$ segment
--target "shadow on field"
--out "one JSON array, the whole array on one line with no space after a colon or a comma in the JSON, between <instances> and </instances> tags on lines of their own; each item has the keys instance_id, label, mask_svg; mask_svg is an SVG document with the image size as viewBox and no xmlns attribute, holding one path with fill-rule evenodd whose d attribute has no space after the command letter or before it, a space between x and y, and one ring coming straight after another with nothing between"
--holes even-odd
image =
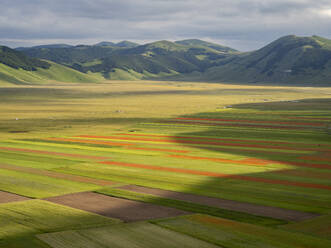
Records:
<instances>
[{"instance_id":1,"label":"shadow on field","mask_svg":"<svg viewBox=\"0 0 331 248\"><path fill-rule=\"evenodd\" d=\"M329 190L314 187L314 185L331 185L327 183L331 178L330 170L326 167L331 166L330 162L316 161L307 161L296 145L289 143L305 143L301 148L313 148L307 152L316 157L328 153L331 159L331 135L328 131L331 123L331 99L310 99L286 102L272 102L232 105L233 111L224 111L209 113L200 113L190 116L181 116L185 118L219 118L261 120L284 120L296 122L312 122L309 118L316 117L316 122L325 123L326 128L319 128L307 126L303 129L296 129L259 128L255 126L233 127L209 127L197 132L184 132L173 134L178 137L183 136L219 138L242 140L230 142L247 145L242 147L204 145L198 147L202 150L244 156L262 160L269 160L294 166L292 168L254 173L239 174L244 178L260 178L270 180L276 183L265 183L241 180L229 177L207 177L203 184L192 187L185 192L185 196L169 191L161 192L159 196L163 198L193 202L200 206L195 206L195 211L227 218L254 223L254 221L266 224L270 223L245 215L229 212L216 211L213 206L220 208L227 205L225 209L230 210L234 206L251 215L259 215L287 221L299 221L316 216L309 213L321 213L329 211L330 203ZM63 125L67 122L76 125L90 124L92 126L111 123L128 124L147 122L155 122L155 119L106 118L102 119L89 119L63 120L51 120L46 124L54 127ZM119 205L112 208L99 210L104 211L103 215L112 216L107 211L121 212L122 213L135 211L132 206ZM18 242L39 232L32 230L12 238ZM151 199L149 203L175 207L178 202L163 202L159 199ZM191 145L179 138L174 138L176 143L188 147L197 148L197 144ZM279 142L287 142L290 144L278 143L280 148L284 145L284 149L270 149L270 141ZM75 223L85 223L84 217L77 215L73 221ZM198 198L192 195L203 195L207 197L221 198L217 203L214 199ZM236 115L236 110L248 110L249 114L243 117L239 111ZM249 145L266 145L265 149L250 148ZM272 207L267 210L254 205L275 207L273 216ZM294 185L282 184L283 181L298 183L298 188ZM54 221L45 215L45 223ZM55 231L52 229L42 229L42 232ZM180 184L180 182L171 182L167 179L169 184ZM317 163L326 168L314 167ZM201 208L201 205L206 205L212 208ZM253 142L255 141L267 140L269 142ZM186 210L193 206L185 205ZM58 230L66 230L70 228L65 227ZM262 164L258 166L273 166ZM45 247L39 244L35 247ZM241 201L245 204L240 206ZM243 140L247 140L246 144ZM221 199L229 199L225 201Z\"/></svg>"},{"instance_id":2,"label":"shadow on field","mask_svg":"<svg viewBox=\"0 0 331 248\"><path fill-rule=\"evenodd\" d=\"M323 127L306 126L302 129L293 129L261 128L247 125L242 127L225 127L219 126L215 128L211 127L204 131L175 133L177 137L184 136L232 139L232 141L219 141L225 143L240 144L237 146L225 145L221 147L205 145L198 147L207 151L218 152L249 157L260 160L274 161L276 163L285 163L293 168L246 174L240 174L246 177L263 178L275 180L276 184L268 183L260 184L260 186L253 185L249 182L217 178L211 179L204 185L192 188L192 192L198 192L202 193L211 189L219 189L219 198L224 194L230 199L240 198L244 201L252 202L256 200L270 206L286 206L290 209L294 207L304 206L305 211L315 212L329 206L330 197L327 196L330 190L331 168L331 98L327 99L309 99L293 101L269 102L233 105L230 112L202 113L192 116L181 116L185 118L200 118L246 120L270 121L317 122L324 123ZM179 138L174 138L176 142L189 147L197 147L197 144L191 145ZM280 181L288 181L299 186L284 184ZM241 116L242 110L246 110L251 114ZM315 160L307 160L304 156L312 156ZM303 143L302 148L294 143ZM238 114L234 113L237 110L241 110ZM302 151L308 152L304 155ZM318 188L321 183L322 187Z\"/></svg>"},{"instance_id":3,"label":"shadow on field","mask_svg":"<svg viewBox=\"0 0 331 248\"><path fill-rule=\"evenodd\" d=\"M272 163L285 163L289 166L282 169L254 173L236 174L239 176L207 176L204 183L190 188L182 194L167 190L153 190L148 188L122 187L123 190L139 193L145 193L168 199L191 202L191 206L181 205L182 209L195 212L200 212L251 223L257 222L268 225L276 223L266 219L271 218L279 219L285 221L300 221L314 217L324 209L328 208L330 187L328 182L331 178L329 171L330 164L322 162L307 162L303 157L308 154L303 154L293 142L303 143L302 150L306 150L313 155L331 151L331 144L324 144L330 141L330 137L324 129L307 126L302 130L267 128L263 128L244 126L244 129L236 127L232 129L220 127L214 128L209 128L205 131L176 133L174 138L177 144L214 152L214 158L223 158L215 156L215 151L223 154L236 155L252 158L251 163L272 169ZM316 100L312 99L298 101L234 105L232 109L258 110L260 116L250 113L250 120L273 121L290 117L301 117L306 114L315 115L322 118L330 117L327 106L331 103L331 99ZM244 145L238 147L229 145L217 146L195 143L191 145L186 141L195 139L181 139L180 136L205 137L223 139L233 139L228 143ZM234 112L215 112L213 113L202 113L192 116L183 116L187 118L194 117L246 119ZM149 203L178 207L181 202L173 202L157 198L148 200ZM115 208L103 209L105 214L110 216L120 210ZM177 174L184 174L201 175L195 172L179 170ZM122 206L120 212L130 212L135 211L129 207ZM170 175L168 179L163 179L170 185L176 185L180 181L172 182ZM189 161L195 158L185 156L180 158ZM264 221L251 215L265 216ZM270 163L262 163L266 160L274 162ZM152 170L161 168L151 166ZM223 212L214 208L225 209ZM260 115L261 111L265 111L264 115ZM247 214L240 215L236 211ZM258 144L263 147L253 147ZM201 205L209 206L204 209ZM147 186L143 183L137 185ZM132 199L138 200L134 195ZM324 122L329 124L331 120ZM204 160L198 160L203 164ZM224 163L219 163L220 167Z\"/></svg>"},{"instance_id":4,"label":"shadow on field","mask_svg":"<svg viewBox=\"0 0 331 248\"><path fill-rule=\"evenodd\" d=\"M265 160L271 160L290 164L297 165L293 162L309 162L304 159L300 159L297 157L304 157L304 154L300 153L300 148L295 146L295 142L303 143L302 150L319 155L326 153L331 154L331 98L329 99L309 99L292 101L270 102L232 105L233 111L240 110L248 110L249 114L242 116L242 112L237 114L234 112L225 112L201 113L190 116L181 116L184 118L194 118L229 119L236 123L242 124L235 121L246 120L263 122L256 125L249 126L252 122L242 126L231 128L221 126L216 128L212 127L205 131L176 133L176 136L183 136L219 138L230 139L234 139L234 144L238 143L239 147L232 146L228 147L204 146L198 147L201 149L224 152L231 154L249 156ZM297 126L301 129L278 129L277 126L284 126L285 123L278 124L277 122L307 123L309 125ZM265 120L269 124L275 125L275 128L263 128ZM318 126L310 126L309 123L323 123ZM177 143L181 143L182 139L175 139ZM282 149L282 151L272 150L268 151L268 149ZM182 143L182 145L189 146L191 144ZM285 126L291 127L291 125L285 124ZM257 150L253 147L257 144ZM244 143L243 147L239 146ZM261 128L257 127L261 124ZM249 147L251 143L252 147Z\"/></svg>"},{"instance_id":5,"label":"shadow on field","mask_svg":"<svg viewBox=\"0 0 331 248\"><path fill-rule=\"evenodd\" d=\"M331 151L331 144L324 144L331 140L324 128L317 128L307 125L303 130L270 128L266 129L254 126L236 127L232 129L220 127L214 128L209 128L205 131L176 133L173 139L181 145L196 148L203 139L198 139L194 145L184 141L194 140L194 137L206 137L222 139L232 139L229 146L221 146L205 145L199 146L200 149L214 152L213 158L218 151L223 154L236 155L252 158L251 163L272 169L272 164L283 163L287 165L282 169L262 172L241 174L237 177L208 176L204 183L193 187L183 194L165 190L154 191L150 189L123 187L122 189L140 193L150 193L160 197L181 201L187 201L193 204L208 205L210 209L191 209L194 211L213 214L242 221L263 223L265 221L252 218L228 211L238 211L244 213L278 219L285 221L301 221L315 216L322 209L328 206L329 199L328 194L331 188L328 182L331 178L330 163L306 161L301 149L313 155ZM234 105L232 110L250 110L250 120L271 121L276 121L287 119L287 122L297 122L303 121L291 118L309 114L324 118L331 117L329 108L331 99L311 99L297 101ZM184 118L196 117L217 118L244 119L240 113L231 112L202 113L192 116L184 116ZM184 156L179 159L192 160L194 156ZM191 171L178 171L179 174L196 173ZM151 203L160 204L160 199L150 200ZM192 136L192 139L181 139L180 136ZM212 207L225 209L223 214ZM302 148L298 148L294 143L303 143ZM251 110L259 112L255 117ZM323 122L329 124L331 119ZM244 146L232 146L234 144L239 144ZM123 212L131 210L123 208ZM209 197L214 197L222 199L214 199ZM198 160L203 164L204 160ZM200 197L194 194L203 195Z\"/></svg>"}]
</instances>

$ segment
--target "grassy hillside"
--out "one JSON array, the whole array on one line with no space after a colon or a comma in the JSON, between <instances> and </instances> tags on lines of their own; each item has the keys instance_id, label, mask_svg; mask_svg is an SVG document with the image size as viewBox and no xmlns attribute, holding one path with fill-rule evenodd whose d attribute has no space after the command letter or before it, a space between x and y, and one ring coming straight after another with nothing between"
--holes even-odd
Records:
<instances>
[{"instance_id":1,"label":"grassy hillside","mask_svg":"<svg viewBox=\"0 0 331 248\"><path fill-rule=\"evenodd\" d=\"M294 83L309 83L324 84L331 83L331 40L316 36L308 37L286 36L275 41L259 50L239 56L235 59L224 65L210 69L204 74L202 78L209 81L255 82L271 82L275 83L279 82Z\"/></svg>"},{"instance_id":2,"label":"grassy hillside","mask_svg":"<svg viewBox=\"0 0 331 248\"><path fill-rule=\"evenodd\" d=\"M10 47L0 46L0 63L4 64L10 67L17 69L23 69L27 71L34 71L38 69L36 68L41 68L48 69L50 66L50 64L44 61L42 61L38 59L28 57L22 53L9 48Z\"/></svg>"},{"instance_id":3,"label":"grassy hillside","mask_svg":"<svg viewBox=\"0 0 331 248\"><path fill-rule=\"evenodd\" d=\"M61 65L55 63L28 57L21 52L5 47L0 47L0 84L25 84L44 83L48 83L56 81L63 82L96 82L101 80L101 77L97 77L96 75L92 75L84 74L80 72Z\"/></svg>"},{"instance_id":4,"label":"grassy hillside","mask_svg":"<svg viewBox=\"0 0 331 248\"><path fill-rule=\"evenodd\" d=\"M31 47L19 47L15 48L15 50L20 51L22 51L27 50L33 48L35 49L40 48L38 49L47 48L66 48L73 47L72 45L62 44L51 44L47 45L43 45Z\"/></svg>"},{"instance_id":5,"label":"grassy hillside","mask_svg":"<svg viewBox=\"0 0 331 248\"><path fill-rule=\"evenodd\" d=\"M24 50L24 54L36 58L50 60L70 67L84 73L89 72L102 74L107 79L131 80L146 79L159 79L185 81L235 82L240 83L277 83L315 85L327 85L331 83L331 40L317 36L307 37L299 37L291 35L281 38L258 50L247 53L242 53L228 47L196 39L192 39L173 42L164 40L142 45L126 41L117 43L107 42L102 42L92 46L83 45L72 47L37 47Z\"/></svg>"},{"instance_id":6,"label":"grassy hillside","mask_svg":"<svg viewBox=\"0 0 331 248\"><path fill-rule=\"evenodd\" d=\"M179 73L189 73L195 71L203 71L212 66L219 65L221 61L233 54L218 51L209 47L195 46L188 46L166 41L159 41L156 42L128 49L115 50L111 55L101 59L101 63L97 65L81 68L83 71L102 72L111 79L118 68L119 69L128 72L133 71L136 73L143 74L143 79L147 79L172 75L175 75ZM131 78L123 78L127 80Z\"/></svg>"},{"instance_id":7,"label":"grassy hillside","mask_svg":"<svg viewBox=\"0 0 331 248\"><path fill-rule=\"evenodd\" d=\"M37 84L57 82L79 82L83 83L94 82L100 82L103 78L100 76L89 74L85 74L75 70L52 62L47 62L51 65L49 69L38 68L36 71L29 71L21 69L15 69L6 65L0 63L0 85L11 84Z\"/></svg>"},{"instance_id":8,"label":"grassy hillside","mask_svg":"<svg viewBox=\"0 0 331 248\"><path fill-rule=\"evenodd\" d=\"M126 80L147 79L172 75L176 75L179 73L189 73L195 71L203 71L212 66L221 65L220 61L230 57L235 50L211 43L195 40L190 40L178 42L159 41L143 45L139 45L135 43L127 41L123 41L116 44L111 42L101 42L93 46L79 46L67 48L32 48L24 51L25 54L32 57L49 60L66 65L82 72L93 72L102 73L105 78Z\"/></svg>"},{"instance_id":9,"label":"grassy hillside","mask_svg":"<svg viewBox=\"0 0 331 248\"><path fill-rule=\"evenodd\" d=\"M186 40L176 41L175 43L187 46L191 46L208 47L219 51L226 52L238 52L238 51L232 48L209 42L203 41L204 40L194 39L188 39Z\"/></svg>"}]
</instances>

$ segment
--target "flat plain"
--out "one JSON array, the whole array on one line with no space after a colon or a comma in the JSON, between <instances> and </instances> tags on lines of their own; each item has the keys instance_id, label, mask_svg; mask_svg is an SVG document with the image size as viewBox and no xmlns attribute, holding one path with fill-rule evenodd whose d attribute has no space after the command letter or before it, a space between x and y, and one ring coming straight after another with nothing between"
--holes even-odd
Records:
<instances>
[{"instance_id":1,"label":"flat plain","mask_svg":"<svg viewBox=\"0 0 331 248\"><path fill-rule=\"evenodd\" d=\"M216 247L329 247L331 193L331 88L309 87L285 87L176 82L128 81L112 81L100 84L73 84L6 86L0 87L0 247L80 247L157 247L195 247ZM83 199L89 206L81 210L78 206ZM93 205L93 196L104 200ZM150 215L143 214L147 206L151 208Z\"/></svg>"}]
</instances>

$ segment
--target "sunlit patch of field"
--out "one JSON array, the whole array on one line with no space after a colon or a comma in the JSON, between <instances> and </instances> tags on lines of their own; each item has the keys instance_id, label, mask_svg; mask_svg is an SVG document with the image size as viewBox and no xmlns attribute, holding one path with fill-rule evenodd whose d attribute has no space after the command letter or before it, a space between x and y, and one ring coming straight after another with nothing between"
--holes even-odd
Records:
<instances>
[{"instance_id":1,"label":"sunlit patch of field","mask_svg":"<svg viewBox=\"0 0 331 248\"><path fill-rule=\"evenodd\" d=\"M70 231L47 234L39 235L38 237L54 248L60 248L64 247L73 248L79 248L83 246L88 247L94 247L98 248L105 247L123 247L152 248L156 247L165 248L175 248L179 247L188 248L216 248L217 246L208 242L204 241L176 232L148 223L137 223L129 225L125 224L103 228L89 229L77 231Z\"/></svg>"},{"instance_id":2,"label":"sunlit patch of field","mask_svg":"<svg viewBox=\"0 0 331 248\"><path fill-rule=\"evenodd\" d=\"M60 230L68 230L80 228L95 227L109 225L121 222L115 219L106 218L98 215L75 209L39 200L28 200L26 201L2 204L0 206L0 247L39 247L38 242L34 240L34 235L36 234L48 232L54 232Z\"/></svg>"}]
</instances>

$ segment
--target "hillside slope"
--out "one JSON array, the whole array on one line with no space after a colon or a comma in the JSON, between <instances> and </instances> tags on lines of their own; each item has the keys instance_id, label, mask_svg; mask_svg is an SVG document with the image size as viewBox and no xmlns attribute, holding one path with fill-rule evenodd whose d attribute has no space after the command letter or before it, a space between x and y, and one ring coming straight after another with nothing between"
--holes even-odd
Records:
<instances>
[{"instance_id":1,"label":"hillside slope","mask_svg":"<svg viewBox=\"0 0 331 248\"><path fill-rule=\"evenodd\" d=\"M176 44L181 44L181 45L197 47L202 47L206 48L206 47L214 49L218 51L227 52L238 52L238 51L232 48L209 42L197 39L186 39L188 40L175 41Z\"/></svg>"},{"instance_id":2,"label":"hillside slope","mask_svg":"<svg viewBox=\"0 0 331 248\"><path fill-rule=\"evenodd\" d=\"M0 63L4 64L8 66L17 69L21 69L19 68L29 71L33 71L37 70L38 66L40 68L48 69L50 66L50 64L44 61L38 60L40 59L31 58L27 56L22 53L5 46L0 46Z\"/></svg>"},{"instance_id":3,"label":"hillside slope","mask_svg":"<svg viewBox=\"0 0 331 248\"><path fill-rule=\"evenodd\" d=\"M105 78L114 79L126 79L130 80L155 78L192 72L195 71L203 71L210 67L220 65L220 61L232 56L235 50L214 44L196 40L179 42L159 41L143 45L139 45L126 41L115 44L110 42L102 42L92 46L79 46L67 48L33 48L23 51L26 55L37 58L50 60L59 63L63 64L82 72L91 72L102 73Z\"/></svg>"},{"instance_id":4,"label":"hillside slope","mask_svg":"<svg viewBox=\"0 0 331 248\"><path fill-rule=\"evenodd\" d=\"M8 47L0 46L0 84L25 84L44 83L48 83L56 81L61 82L98 82L102 78L95 75L91 75L85 74L64 66L55 63L27 57L27 56L22 53L9 48Z\"/></svg>"},{"instance_id":5,"label":"hillside slope","mask_svg":"<svg viewBox=\"0 0 331 248\"><path fill-rule=\"evenodd\" d=\"M185 40L173 42L167 41L159 41L143 45L139 45L125 41L120 43L102 42L93 46L82 45L78 46L61 48L43 47L24 50L25 54L34 58L50 60L67 66L84 73L96 73L101 74L107 79L129 80L152 79L187 81L205 81L218 82L292 84L331 85L331 40L316 36L308 37L299 37L291 35L281 38L258 50L247 53L242 53L228 47L196 39Z\"/></svg>"},{"instance_id":6,"label":"hillside slope","mask_svg":"<svg viewBox=\"0 0 331 248\"><path fill-rule=\"evenodd\" d=\"M51 66L49 69L38 68L36 71L28 71L21 69L15 69L0 63L0 85L15 84L43 84L59 82L71 83L95 83L100 82L104 79L100 76L91 74L85 74L75 70L62 65L57 64L53 62L49 62Z\"/></svg>"},{"instance_id":7,"label":"hillside slope","mask_svg":"<svg viewBox=\"0 0 331 248\"><path fill-rule=\"evenodd\" d=\"M218 67L210 68L199 79L210 81L250 82L267 82L278 83L282 82L293 83L306 83L327 84L331 84L331 40L316 36L308 37L285 36L256 51L239 56L228 63Z\"/></svg>"}]
</instances>

